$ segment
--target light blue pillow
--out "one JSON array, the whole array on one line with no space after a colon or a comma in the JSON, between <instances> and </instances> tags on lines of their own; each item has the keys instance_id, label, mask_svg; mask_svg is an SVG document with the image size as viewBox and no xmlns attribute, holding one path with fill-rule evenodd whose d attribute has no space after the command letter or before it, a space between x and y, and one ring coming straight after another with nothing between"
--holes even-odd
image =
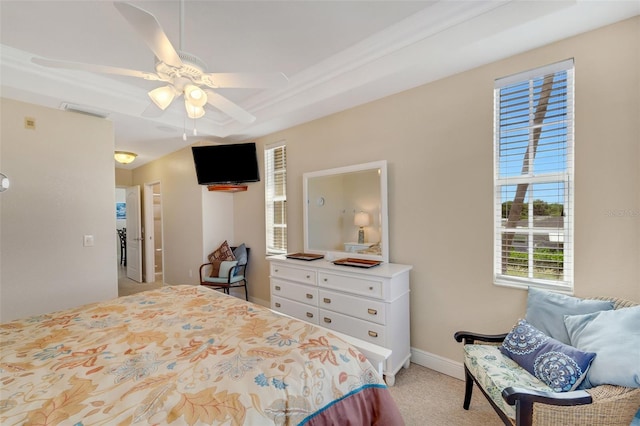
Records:
<instances>
[{"instance_id":1,"label":"light blue pillow","mask_svg":"<svg viewBox=\"0 0 640 426\"><path fill-rule=\"evenodd\" d=\"M587 388L604 384L609 384L630 387L640 387L640 306L631 307L582 315L565 316L564 321L571 340L571 345L583 351L595 352L597 356L593 362L582 387Z\"/></svg>"},{"instance_id":2,"label":"light blue pillow","mask_svg":"<svg viewBox=\"0 0 640 426\"><path fill-rule=\"evenodd\" d=\"M238 263L238 261L223 261L220 263L219 274L218 272L218 277L223 278L228 278L230 269L234 268Z\"/></svg>"},{"instance_id":3,"label":"light blue pillow","mask_svg":"<svg viewBox=\"0 0 640 426\"><path fill-rule=\"evenodd\" d=\"M583 299L530 287L528 291L527 307L525 320L543 333L565 344L570 344L570 340L565 326L564 319L564 315L578 315L613 309L613 303L610 301L592 300Z\"/></svg>"},{"instance_id":4,"label":"light blue pillow","mask_svg":"<svg viewBox=\"0 0 640 426\"><path fill-rule=\"evenodd\" d=\"M565 392L575 390L583 381L591 363L596 354L588 352L583 352L573 347L564 344L546 335L529 324L524 320L519 320L504 340L500 348L501 352L516 362L523 368L553 389L554 392Z\"/></svg>"},{"instance_id":5,"label":"light blue pillow","mask_svg":"<svg viewBox=\"0 0 640 426\"><path fill-rule=\"evenodd\" d=\"M234 257L238 260L238 264L243 265L247 263L248 261L248 255L246 247L244 243L243 243L237 247L233 250Z\"/></svg>"}]
</instances>

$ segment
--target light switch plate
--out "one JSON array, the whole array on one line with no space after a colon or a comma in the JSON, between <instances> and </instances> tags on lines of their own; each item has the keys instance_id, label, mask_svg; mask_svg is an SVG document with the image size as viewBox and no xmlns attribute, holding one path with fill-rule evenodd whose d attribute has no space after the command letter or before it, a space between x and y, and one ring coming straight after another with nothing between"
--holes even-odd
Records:
<instances>
[{"instance_id":1,"label":"light switch plate","mask_svg":"<svg viewBox=\"0 0 640 426\"><path fill-rule=\"evenodd\" d=\"M94 236L92 235L84 235L83 244L84 247L87 247L94 246Z\"/></svg>"}]
</instances>

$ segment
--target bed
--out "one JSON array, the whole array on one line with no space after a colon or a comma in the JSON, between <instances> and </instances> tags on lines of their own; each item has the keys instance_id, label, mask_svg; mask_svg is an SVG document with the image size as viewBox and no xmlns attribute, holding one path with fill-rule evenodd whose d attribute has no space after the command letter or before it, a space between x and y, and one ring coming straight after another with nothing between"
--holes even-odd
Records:
<instances>
[{"instance_id":1,"label":"bed","mask_svg":"<svg viewBox=\"0 0 640 426\"><path fill-rule=\"evenodd\" d=\"M0 424L5 425L24 424L53 425L188 424L268 425L301 424L363 424L403 425L399 411L378 373L360 352L326 330L273 312L266 308L203 287L186 285L166 287L77 308L0 324Z\"/></svg>"}]
</instances>

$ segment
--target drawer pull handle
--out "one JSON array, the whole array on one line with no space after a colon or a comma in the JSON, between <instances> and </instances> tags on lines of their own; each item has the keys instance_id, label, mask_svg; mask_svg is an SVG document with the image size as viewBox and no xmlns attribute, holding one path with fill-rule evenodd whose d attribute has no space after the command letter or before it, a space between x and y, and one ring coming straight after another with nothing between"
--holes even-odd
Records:
<instances>
[{"instance_id":1,"label":"drawer pull handle","mask_svg":"<svg viewBox=\"0 0 640 426\"><path fill-rule=\"evenodd\" d=\"M374 337L378 337L378 333L373 331L368 331L369 336Z\"/></svg>"},{"instance_id":2,"label":"drawer pull handle","mask_svg":"<svg viewBox=\"0 0 640 426\"><path fill-rule=\"evenodd\" d=\"M306 315L307 317L312 318L313 318L313 314L309 312L307 312Z\"/></svg>"},{"instance_id":3,"label":"drawer pull handle","mask_svg":"<svg viewBox=\"0 0 640 426\"><path fill-rule=\"evenodd\" d=\"M278 269L273 270L277 273L278 271L279 273L279 269Z\"/></svg>"},{"instance_id":4,"label":"drawer pull handle","mask_svg":"<svg viewBox=\"0 0 640 426\"><path fill-rule=\"evenodd\" d=\"M309 279L310 279L310 275L306 275L306 278Z\"/></svg>"},{"instance_id":5,"label":"drawer pull handle","mask_svg":"<svg viewBox=\"0 0 640 426\"><path fill-rule=\"evenodd\" d=\"M368 311L369 314L373 315L377 315L377 310L369 308Z\"/></svg>"},{"instance_id":6,"label":"drawer pull handle","mask_svg":"<svg viewBox=\"0 0 640 426\"><path fill-rule=\"evenodd\" d=\"M328 282L328 279L326 278L323 279L324 282Z\"/></svg>"},{"instance_id":7,"label":"drawer pull handle","mask_svg":"<svg viewBox=\"0 0 640 426\"><path fill-rule=\"evenodd\" d=\"M309 299L313 299L313 295L311 294L306 294L306 297Z\"/></svg>"},{"instance_id":8,"label":"drawer pull handle","mask_svg":"<svg viewBox=\"0 0 640 426\"><path fill-rule=\"evenodd\" d=\"M323 298L323 302L329 304L331 303L331 299L329 298Z\"/></svg>"},{"instance_id":9,"label":"drawer pull handle","mask_svg":"<svg viewBox=\"0 0 640 426\"><path fill-rule=\"evenodd\" d=\"M282 290L281 289L281 287L279 286L275 286L275 290L278 291Z\"/></svg>"},{"instance_id":10,"label":"drawer pull handle","mask_svg":"<svg viewBox=\"0 0 640 426\"><path fill-rule=\"evenodd\" d=\"M282 307L281 306L281 304L277 302L276 301L275 306L278 308Z\"/></svg>"},{"instance_id":11,"label":"drawer pull handle","mask_svg":"<svg viewBox=\"0 0 640 426\"><path fill-rule=\"evenodd\" d=\"M373 286L371 286L370 285L369 290L373 290Z\"/></svg>"},{"instance_id":12,"label":"drawer pull handle","mask_svg":"<svg viewBox=\"0 0 640 426\"><path fill-rule=\"evenodd\" d=\"M325 323L330 323L332 322L331 318L325 317L324 320Z\"/></svg>"}]
</instances>

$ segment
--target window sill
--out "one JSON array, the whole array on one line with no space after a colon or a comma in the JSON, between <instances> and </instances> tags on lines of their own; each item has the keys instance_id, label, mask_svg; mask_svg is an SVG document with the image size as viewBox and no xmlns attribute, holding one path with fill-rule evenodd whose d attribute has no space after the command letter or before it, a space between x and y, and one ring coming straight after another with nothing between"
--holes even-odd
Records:
<instances>
[{"instance_id":1,"label":"window sill","mask_svg":"<svg viewBox=\"0 0 640 426\"><path fill-rule=\"evenodd\" d=\"M503 287L523 289L527 290L531 287L544 290L548 290L565 294L570 295L574 294L573 286L566 283L555 283L551 281L532 281L524 279L511 278L507 279L501 276L494 276L494 285Z\"/></svg>"}]
</instances>

